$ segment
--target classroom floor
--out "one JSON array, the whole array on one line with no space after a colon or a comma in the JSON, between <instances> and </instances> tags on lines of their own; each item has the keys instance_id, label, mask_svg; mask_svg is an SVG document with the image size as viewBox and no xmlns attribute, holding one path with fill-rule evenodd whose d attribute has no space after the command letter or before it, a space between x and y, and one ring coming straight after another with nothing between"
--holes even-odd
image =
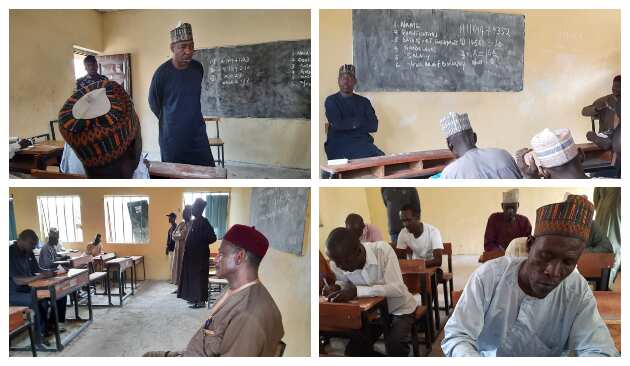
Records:
<instances>
[{"instance_id":1,"label":"classroom floor","mask_svg":"<svg viewBox=\"0 0 630 366\"><path fill-rule=\"evenodd\" d=\"M226 161L226 167L229 179L298 179L310 179L310 170L305 169L287 168L280 167L229 161Z\"/></svg>"},{"instance_id":2,"label":"classroom floor","mask_svg":"<svg viewBox=\"0 0 630 366\"><path fill-rule=\"evenodd\" d=\"M61 352L38 352L38 356L142 356L146 351L165 350L182 350L196 331L207 317L208 308L190 309L185 301L177 298L175 294L171 294L175 286L162 281L143 281L134 296L128 297L122 308L94 308L93 313L94 321ZM11 351L9 356L31 356L30 351L24 352ZM74 308L68 306L67 317L71 319L74 315ZM81 316L87 317L87 310L81 309ZM117 305L118 299L113 297L112 302ZM69 330L71 325L64 327Z\"/></svg>"}]
</instances>

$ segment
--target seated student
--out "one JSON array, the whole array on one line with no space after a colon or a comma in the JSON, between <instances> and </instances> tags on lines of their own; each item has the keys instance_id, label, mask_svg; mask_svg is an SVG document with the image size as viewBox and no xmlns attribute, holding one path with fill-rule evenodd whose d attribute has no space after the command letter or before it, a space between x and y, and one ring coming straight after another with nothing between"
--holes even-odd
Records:
<instances>
[{"instance_id":1,"label":"seated student","mask_svg":"<svg viewBox=\"0 0 630 366\"><path fill-rule=\"evenodd\" d=\"M513 189L503 193L503 199L501 205L503 212L497 212L490 215L487 222L484 238L484 251L488 252L496 250L500 250L504 251L513 239L519 237L527 237L531 235L532 227L527 217L517 214L519 204L518 189Z\"/></svg>"},{"instance_id":2,"label":"seated student","mask_svg":"<svg viewBox=\"0 0 630 366\"><path fill-rule=\"evenodd\" d=\"M47 301L40 301L36 304L33 304L31 290L27 284L35 279L48 277L52 274L40 268L34 255L33 250L39 241L38 237L33 230L27 229L20 233L17 240L10 244L9 249L9 305L16 306L27 306L34 310L36 305L39 309L39 318L35 318L36 341L48 345L50 344L42 336L46 332L47 316L49 305Z\"/></svg>"},{"instance_id":3,"label":"seated student","mask_svg":"<svg viewBox=\"0 0 630 366\"><path fill-rule=\"evenodd\" d=\"M69 148L65 149L60 168L63 173L85 174L88 178L107 178L111 179L126 178L149 178L148 168L141 157L142 143L140 123L134 110L132 101L123 88L117 82L105 80L90 84L74 93L66 102L59 113L59 129ZM79 166L83 166L84 172L80 170ZM79 163L75 160L78 156Z\"/></svg>"},{"instance_id":4,"label":"seated student","mask_svg":"<svg viewBox=\"0 0 630 366\"><path fill-rule=\"evenodd\" d=\"M620 122L621 98L621 76L618 75L613 78L612 90L612 94L601 97L596 100L590 105L583 108L582 115L588 117L593 117L599 119L599 132L606 133L614 129Z\"/></svg>"},{"instance_id":5,"label":"seated student","mask_svg":"<svg viewBox=\"0 0 630 366\"><path fill-rule=\"evenodd\" d=\"M97 233L92 243L88 244L86 247L85 253L86 255L97 256L101 254L102 252L101 238L101 234Z\"/></svg>"},{"instance_id":6,"label":"seated student","mask_svg":"<svg viewBox=\"0 0 630 366\"><path fill-rule=\"evenodd\" d=\"M366 98L354 93L354 86L356 85L355 66L351 65L342 65L339 70L338 82L340 91L327 97L325 101L325 111L328 122L327 138L324 147L328 160L345 158L354 159L385 155L374 143L374 138L369 134L376 132L378 128L378 120L370 101Z\"/></svg>"},{"instance_id":7,"label":"seated student","mask_svg":"<svg viewBox=\"0 0 630 366\"><path fill-rule=\"evenodd\" d=\"M391 322L389 333L385 333L385 343L387 354L391 356L407 356L409 353L410 331L415 320L414 315L415 308L420 305L421 299L412 295L404 284L398 260L394 251L390 245L383 241L362 243L349 229L339 227L332 230L326 241L327 255L330 259L330 267L336 277L336 285L324 289L323 294L332 302L345 302L358 297L386 296ZM374 343L380 335L381 329L373 324L366 334L353 333L345 350L346 356L366 356L378 354L373 348Z\"/></svg>"},{"instance_id":8,"label":"seated student","mask_svg":"<svg viewBox=\"0 0 630 366\"><path fill-rule=\"evenodd\" d=\"M618 355L608 330L598 312L596 301L585 279L574 270L588 238L593 214L593 205L582 197L544 206L537 210L534 236L528 240L529 257L502 257L485 263L473 273L466 286L452 316L444 328L444 338L441 345L445 356L561 356L573 351L579 356L613 356Z\"/></svg>"},{"instance_id":9,"label":"seated student","mask_svg":"<svg viewBox=\"0 0 630 366\"><path fill-rule=\"evenodd\" d=\"M178 352L168 351L148 352L143 356L188 356L192 357L237 356L243 357L254 356L275 356L284 333L281 315L274 300L258 277L259 266L268 249L269 243L266 237L254 228L245 225L235 224L227 231L219 248L219 254L216 260L217 277L227 279L229 287L213 306L205 323L193 336L185 350Z\"/></svg>"},{"instance_id":10,"label":"seated student","mask_svg":"<svg viewBox=\"0 0 630 366\"><path fill-rule=\"evenodd\" d=\"M566 179L588 179L584 172L582 163L584 159L584 154L575 144L569 129L563 129L551 130L546 128L534 136L531 141L532 149L523 148L517 151L516 155L518 167L522 172L524 177L529 178Z\"/></svg>"},{"instance_id":11,"label":"seated student","mask_svg":"<svg viewBox=\"0 0 630 366\"><path fill-rule=\"evenodd\" d=\"M449 112L440 122L442 133L445 138L449 149L455 156L456 160L447 165L441 173L441 177L447 179L518 179L522 178L521 174L511 155L506 151L502 149L492 148L479 148L476 146L477 140L477 136L474 132L469 121L468 115L464 113Z\"/></svg>"},{"instance_id":12,"label":"seated student","mask_svg":"<svg viewBox=\"0 0 630 366\"><path fill-rule=\"evenodd\" d=\"M55 228L51 228L49 231L47 243L41 248L39 255L39 267L43 270L53 272L57 270L58 266L53 263L56 261L70 258L67 256L61 256L57 254L56 247L59 241L59 231ZM58 322L60 323L64 323L66 318L67 295L57 300ZM54 331L55 323L54 325L53 314L49 316L47 328L50 332ZM62 328L60 331L64 331Z\"/></svg>"},{"instance_id":13,"label":"seated student","mask_svg":"<svg viewBox=\"0 0 630 366\"><path fill-rule=\"evenodd\" d=\"M588 131L586 135L587 140L592 142L602 149L607 150L611 150L613 154L613 159L612 163L615 168L615 172L613 178L621 178L621 124L620 124L608 133L599 133L597 134L592 131Z\"/></svg>"},{"instance_id":14,"label":"seated student","mask_svg":"<svg viewBox=\"0 0 630 366\"><path fill-rule=\"evenodd\" d=\"M403 205L399 213L403 228L398 235L397 248L402 249L410 249L412 253L412 259L426 259L426 267L440 267L442 263L442 258L443 244L440 231L435 227L421 221L421 211L417 210L416 207L410 204ZM441 269L437 274L441 277Z\"/></svg>"},{"instance_id":15,"label":"seated student","mask_svg":"<svg viewBox=\"0 0 630 366\"><path fill-rule=\"evenodd\" d=\"M346 217L345 222L345 227L356 235L360 238L361 242L369 242L384 241L383 236L379 229L375 225L369 224L365 224L362 217L355 213L351 213Z\"/></svg>"}]
</instances>

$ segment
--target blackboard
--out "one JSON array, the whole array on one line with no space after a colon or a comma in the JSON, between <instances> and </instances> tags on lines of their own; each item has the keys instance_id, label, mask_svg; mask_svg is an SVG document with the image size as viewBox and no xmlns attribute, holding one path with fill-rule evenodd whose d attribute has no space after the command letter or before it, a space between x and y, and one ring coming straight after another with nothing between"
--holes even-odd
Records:
<instances>
[{"instance_id":1,"label":"blackboard","mask_svg":"<svg viewBox=\"0 0 630 366\"><path fill-rule=\"evenodd\" d=\"M358 81L356 89L360 91L523 91L524 44L524 29L525 19L523 15L516 15L472 12L457 10L353 10L352 18L353 34L353 55Z\"/></svg>"},{"instance_id":2,"label":"blackboard","mask_svg":"<svg viewBox=\"0 0 630 366\"><path fill-rule=\"evenodd\" d=\"M308 197L308 188L253 188L251 199L251 221L252 225L266 236L270 243L270 246L278 250L295 254L302 255L305 227L306 212Z\"/></svg>"},{"instance_id":3,"label":"blackboard","mask_svg":"<svg viewBox=\"0 0 630 366\"><path fill-rule=\"evenodd\" d=\"M220 47L196 50L193 58L201 63L204 69L201 97L202 112L204 116L234 117L239 118L247 117L268 118L310 118L311 72L310 40L301 40L297 41L284 41L229 47Z\"/></svg>"}]
</instances>

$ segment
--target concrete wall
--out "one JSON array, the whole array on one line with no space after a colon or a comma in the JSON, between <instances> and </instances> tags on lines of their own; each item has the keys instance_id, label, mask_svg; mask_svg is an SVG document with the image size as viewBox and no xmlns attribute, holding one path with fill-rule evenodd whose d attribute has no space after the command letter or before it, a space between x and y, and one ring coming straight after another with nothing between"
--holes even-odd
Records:
<instances>
[{"instance_id":1,"label":"concrete wall","mask_svg":"<svg viewBox=\"0 0 630 366\"><path fill-rule=\"evenodd\" d=\"M54 10L48 11L26 10L9 10L10 34L10 96L9 135L26 137L49 132L49 120L55 120L62 105L71 94L75 84L73 60L73 46L77 45L97 51L103 50L103 19L100 13L90 10Z\"/></svg>"},{"instance_id":2,"label":"concrete wall","mask_svg":"<svg viewBox=\"0 0 630 366\"><path fill-rule=\"evenodd\" d=\"M422 221L439 228L444 242L452 242L454 255L479 255L483 250L484 235L487 219L491 213L501 211L500 205L503 192L512 188L418 188L422 211ZM319 219L326 224L326 228L320 228L320 248L324 248L326 237L332 227L343 226L345 217L349 212L361 213L365 221L375 225L387 236L388 231L386 210L381 197L380 188L320 188L320 209L327 208L326 217ZM520 188L520 205L518 213L528 217L533 227L535 226L535 210L543 205L563 201L565 192L577 194L586 194L592 200L593 188L579 188L549 187L547 188ZM342 201L338 197L353 197ZM325 222L327 216L335 222Z\"/></svg>"},{"instance_id":3,"label":"concrete wall","mask_svg":"<svg viewBox=\"0 0 630 366\"><path fill-rule=\"evenodd\" d=\"M305 233L303 245L303 251L304 255L300 256L280 251L270 247L260 266L260 278L272 295L282 314L285 335L284 340L287 345L285 356L310 356L310 210L310 197L305 222ZM232 192L230 225L238 223L250 225L251 188L243 188Z\"/></svg>"},{"instance_id":4,"label":"concrete wall","mask_svg":"<svg viewBox=\"0 0 630 366\"><path fill-rule=\"evenodd\" d=\"M621 42L620 11L615 10L492 10L492 12L525 14L525 55L524 90L518 93L466 92L453 93L439 92L378 92L364 93L371 101L379 118L379 131L374 135L376 145L387 153L394 153L447 147L439 131L439 121L448 111L467 112L478 135L480 147L502 147L511 152L528 145L532 136L544 128L570 128L576 142L586 142L585 134L591 128L590 119L581 116L581 109L598 97L610 93L613 77L620 73ZM320 10L320 159L325 162L325 154L323 150L325 117L323 104L325 97L338 91L337 72L339 65L352 62L352 29L351 10Z\"/></svg>"},{"instance_id":5,"label":"concrete wall","mask_svg":"<svg viewBox=\"0 0 630 366\"><path fill-rule=\"evenodd\" d=\"M306 10L130 10L101 13L92 11L70 12L36 11L11 11L11 111L11 135L28 136L48 131L47 121L55 118L63 103L71 93L74 80L72 68L72 46L77 45L96 50L102 54L131 53L133 98L142 126L144 148L154 160L159 158L157 119L150 110L147 100L151 78L156 68L170 57L169 30L181 20L192 24L196 48L202 48L310 38L310 12ZM225 146L227 160L306 169L310 168L310 121L296 119L226 118L220 127ZM215 129L213 124L207 128L209 137L215 136Z\"/></svg>"}]
</instances>

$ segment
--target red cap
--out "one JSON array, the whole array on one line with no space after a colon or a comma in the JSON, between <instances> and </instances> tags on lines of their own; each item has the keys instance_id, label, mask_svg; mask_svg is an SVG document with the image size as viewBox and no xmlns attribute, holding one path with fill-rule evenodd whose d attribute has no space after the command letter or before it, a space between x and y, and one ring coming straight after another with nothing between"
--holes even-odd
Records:
<instances>
[{"instance_id":1,"label":"red cap","mask_svg":"<svg viewBox=\"0 0 630 366\"><path fill-rule=\"evenodd\" d=\"M235 224L226 232L223 238L233 244L251 252L262 259L265 255L269 246L269 243L266 237L260 232L253 227L239 224Z\"/></svg>"}]
</instances>

